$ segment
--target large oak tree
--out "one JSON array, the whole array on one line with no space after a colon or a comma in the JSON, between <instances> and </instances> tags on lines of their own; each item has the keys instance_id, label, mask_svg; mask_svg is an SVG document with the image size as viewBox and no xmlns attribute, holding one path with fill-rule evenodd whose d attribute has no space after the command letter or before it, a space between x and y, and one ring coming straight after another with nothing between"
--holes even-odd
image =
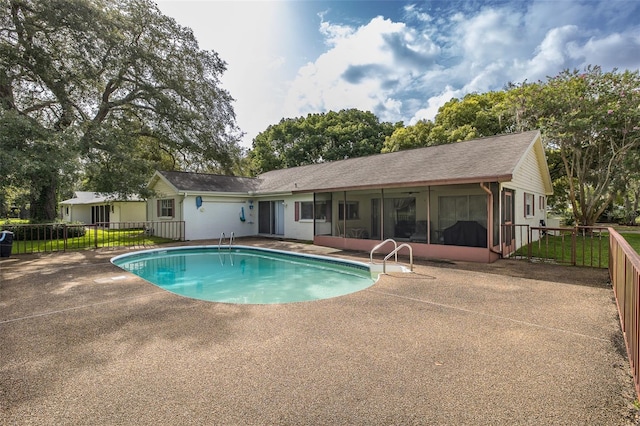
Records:
<instances>
[{"instance_id":1,"label":"large oak tree","mask_svg":"<svg viewBox=\"0 0 640 426\"><path fill-rule=\"evenodd\" d=\"M153 2L145 0L0 0L0 164L2 172L0 192L10 185L30 189L32 218L51 221L55 216L59 185L64 179L71 180L80 175L88 188L100 192L115 192L124 196L142 191L154 167L228 172L233 169L241 152L231 97L220 85L220 77L227 66L215 52L201 50L191 31L162 14Z\"/></svg>"}]
</instances>

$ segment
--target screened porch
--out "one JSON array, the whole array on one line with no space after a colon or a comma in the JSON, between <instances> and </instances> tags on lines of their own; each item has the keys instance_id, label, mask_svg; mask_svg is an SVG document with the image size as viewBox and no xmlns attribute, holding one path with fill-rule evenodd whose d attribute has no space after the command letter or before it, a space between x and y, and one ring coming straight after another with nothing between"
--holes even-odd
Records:
<instances>
[{"instance_id":1,"label":"screened porch","mask_svg":"<svg viewBox=\"0 0 640 426\"><path fill-rule=\"evenodd\" d=\"M499 244L499 215L492 212L499 212L499 183L483 185L477 184L443 185L438 186L327 192L314 194L314 202L303 203L301 209L302 217L314 220L314 241L320 244L344 248L365 249L391 237L398 242L409 242L417 248L421 245L467 247L488 249Z\"/></svg>"}]
</instances>

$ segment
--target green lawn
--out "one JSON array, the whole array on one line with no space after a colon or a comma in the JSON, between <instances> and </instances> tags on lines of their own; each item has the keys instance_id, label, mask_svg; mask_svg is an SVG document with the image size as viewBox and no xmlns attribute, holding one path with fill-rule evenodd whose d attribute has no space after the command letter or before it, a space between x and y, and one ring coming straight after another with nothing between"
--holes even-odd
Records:
<instances>
[{"instance_id":1,"label":"green lawn","mask_svg":"<svg viewBox=\"0 0 640 426\"><path fill-rule=\"evenodd\" d=\"M126 229L122 230L96 229L89 228L83 236L68 238L66 242L66 248L64 239L56 239L43 241L35 240L13 241L12 249L12 253L16 254L70 250L77 250L98 248L105 247L117 247L150 246L174 241L169 239L146 235L144 231L140 229Z\"/></svg>"},{"instance_id":2,"label":"green lawn","mask_svg":"<svg viewBox=\"0 0 640 426\"><path fill-rule=\"evenodd\" d=\"M609 263L609 232L604 232L586 236L576 236L576 251L575 260L577 265L582 266L590 266L603 268L607 268ZM546 235L539 240L531 244L531 254L532 258L542 261L546 260L566 264L572 264L571 236L568 233L563 236ZM637 252L640 252L640 234L636 233L621 232L621 234ZM524 246L515 255L527 256L529 248Z\"/></svg>"}]
</instances>

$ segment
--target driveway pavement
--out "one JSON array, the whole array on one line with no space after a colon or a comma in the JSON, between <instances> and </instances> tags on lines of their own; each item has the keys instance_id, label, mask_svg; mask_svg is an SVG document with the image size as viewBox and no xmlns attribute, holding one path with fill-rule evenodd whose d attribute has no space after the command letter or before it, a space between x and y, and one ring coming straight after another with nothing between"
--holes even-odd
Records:
<instances>
[{"instance_id":1,"label":"driveway pavement","mask_svg":"<svg viewBox=\"0 0 640 426\"><path fill-rule=\"evenodd\" d=\"M13 425L446 425L636 425L635 395L613 296L605 271L503 261L488 265L419 261L413 274L387 274L369 289L335 299L279 305L235 305L198 301L170 294L108 263L120 250L17 256L0 260L0 424ZM369 257L309 245L251 239L242 242L361 259Z\"/></svg>"}]
</instances>

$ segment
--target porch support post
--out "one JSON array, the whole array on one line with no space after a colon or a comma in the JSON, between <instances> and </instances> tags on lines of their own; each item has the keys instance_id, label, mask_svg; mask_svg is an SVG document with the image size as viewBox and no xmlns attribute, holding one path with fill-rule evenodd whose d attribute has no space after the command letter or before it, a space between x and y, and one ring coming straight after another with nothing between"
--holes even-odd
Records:
<instances>
[{"instance_id":1,"label":"porch support post","mask_svg":"<svg viewBox=\"0 0 640 426\"><path fill-rule=\"evenodd\" d=\"M430 186L428 186L427 189L427 204L426 202L427 208L427 244L431 244L431 224L430 205L431 199L430 190Z\"/></svg>"},{"instance_id":2,"label":"porch support post","mask_svg":"<svg viewBox=\"0 0 640 426\"><path fill-rule=\"evenodd\" d=\"M384 188L381 188L381 193L380 214L380 240L383 241L385 240L384 229Z\"/></svg>"},{"instance_id":3,"label":"porch support post","mask_svg":"<svg viewBox=\"0 0 640 426\"><path fill-rule=\"evenodd\" d=\"M493 226L492 214L493 210L493 195L490 188L486 187L482 181L479 186L487 193L487 215L488 213L487 220L487 248L491 248L493 246L492 242L492 238L491 238L493 234L492 230Z\"/></svg>"},{"instance_id":4,"label":"porch support post","mask_svg":"<svg viewBox=\"0 0 640 426\"><path fill-rule=\"evenodd\" d=\"M346 239L347 237L346 220L347 222L347 190L343 191L343 238Z\"/></svg>"},{"instance_id":5,"label":"porch support post","mask_svg":"<svg viewBox=\"0 0 640 426\"><path fill-rule=\"evenodd\" d=\"M316 194L314 191L313 196L312 214L313 216L313 237L317 236L316 235Z\"/></svg>"}]
</instances>

